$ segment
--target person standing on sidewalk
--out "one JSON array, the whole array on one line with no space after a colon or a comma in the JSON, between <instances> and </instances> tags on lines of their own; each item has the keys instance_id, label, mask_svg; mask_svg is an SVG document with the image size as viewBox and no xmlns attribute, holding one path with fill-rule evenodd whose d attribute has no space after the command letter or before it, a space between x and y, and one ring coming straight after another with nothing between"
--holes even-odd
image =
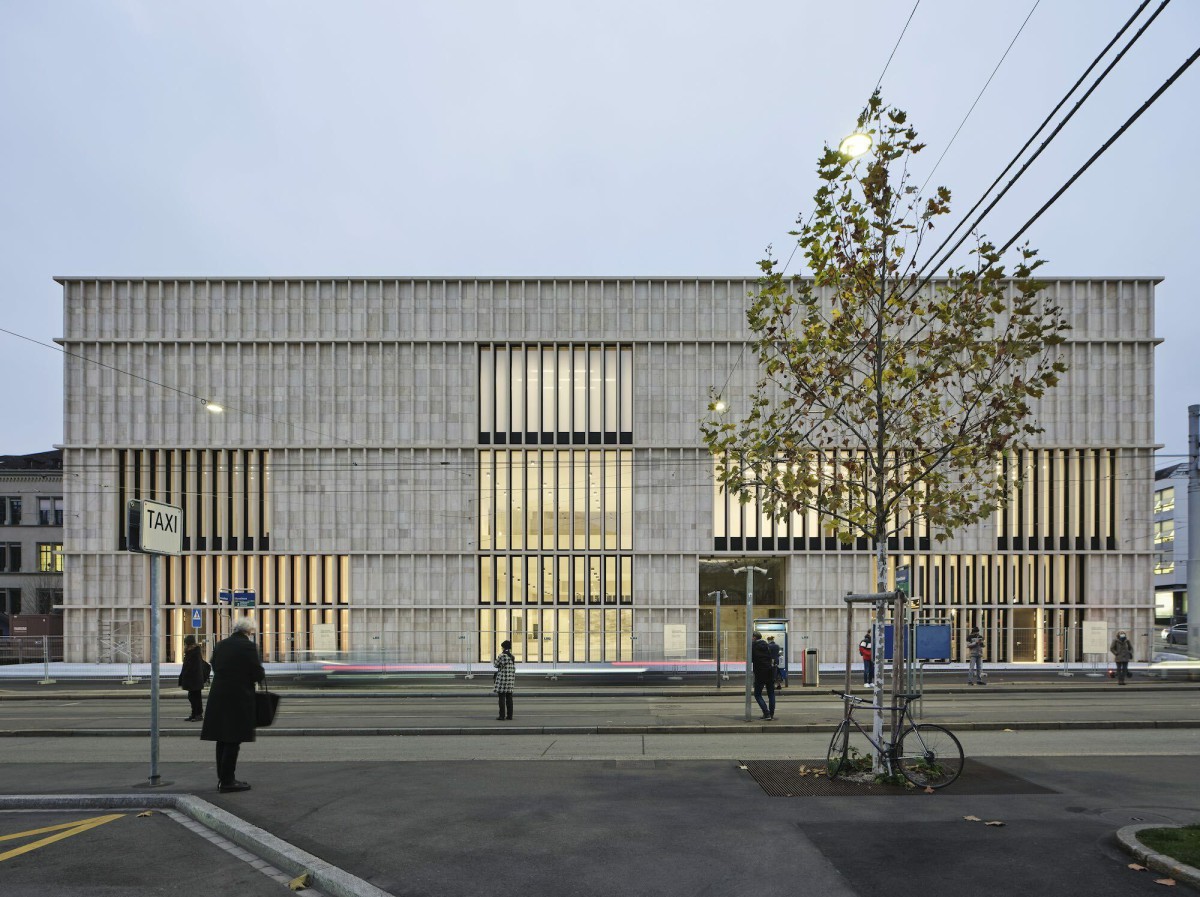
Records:
<instances>
[{"instance_id":1,"label":"person standing on sidewalk","mask_svg":"<svg viewBox=\"0 0 1200 897\"><path fill-rule=\"evenodd\" d=\"M257 647L252 639L256 626L251 618L241 618L234 623L232 634L220 642L213 651L211 665L215 675L201 731L201 740L216 741L216 759L219 793L247 791L252 786L236 779L236 768L241 743L256 740L255 685L266 677Z\"/></svg>"},{"instance_id":2,"label":"person standing on sidewalk","mask_svg":"<svg viewBox=\"0 0 1200 897\"><path fill-rule=\"evenodd\" d=\"M768 649L770 653L774 675L774 680L777 688L786 687L786 678L785 671L782 661L782 647L775 641L774 636L767 636L766 640Z\"/></svg>"},{"instance_id":3,"label":"person standing on sidewalk","mask_svg":"<svg viewBox=\"0 0 1200 897\"><path fill-rule=\"evenodd\" d=\"M202 688L209 680L211 668L204 659L202 650L198 644L195 635L188 634L183 638L184 652L181 672L178 679L178 686L186 690L190 704L190 716L184 720L190 722L203 720L203 708L201 696Z\"/></svg>"},{"instance_id":4,"label":"person standing on sidewalk","mask_svg":"<svg viewBox=\"0 0 1200 897\"><path fill-rule=\"evenodd\" d=\"M1116 637L1110 645L1110 651L1113 655L1116 666L1116 677L1118 684L1123 686L1129 674L1128 665L1133 657L1133 647L1124 631L1119 631Z\"/></svg>"},{"instance_id":5,"label":"person standing on sidewalk","mask_svg":"<svg viewBox=\"0 0 1200 897\"><path fill-rule=\"evenodd\" d=\"M859 643L858 650L863 663L864 686L871 686L873 681L873 664L872 643L871 634L868 632Z\"/></svg>"},{"instance_id":6,"label":"person standing on sidewalk","mask_svg":"<svg viewBox=\"0 0 1200 897\"><path fill-rule=\"evenodd\" d=\"M498 698L499 714L497 720L513 720L513 695L515 684L515 661L511 649L511 641L506 640L501 643L502 652L493 660L496 668L494 691Z\"/></svg>"},{"instance_id":7,"label":"person standing on sidewalk","mask_svg":"<svg viewBox=\"0 0 1200 897\"><path fill-rule=\"evenodd\" d=\"M754 678L754 697L762 712L762 720L773 720L775 707L775 669L772 663L771 653L767 644L759 632L754 632L752 638L752 645L751 656ZM764 686L767 690L768 701L764 702L762 693Z\"/></svg>"},{"instance_id":8,"label":"person standing on sidewalk","mask_svg":"<svg viewBox=\"0 0 1200 897\"><path fill-rule=\"evenodd\" d=\"M984 640L977 626L973 626L967 638L967 646L969 653L969 659L967 679L967 685L987 685L982 675L982 659L984 644Z\"/></svg>"}]
</instances>

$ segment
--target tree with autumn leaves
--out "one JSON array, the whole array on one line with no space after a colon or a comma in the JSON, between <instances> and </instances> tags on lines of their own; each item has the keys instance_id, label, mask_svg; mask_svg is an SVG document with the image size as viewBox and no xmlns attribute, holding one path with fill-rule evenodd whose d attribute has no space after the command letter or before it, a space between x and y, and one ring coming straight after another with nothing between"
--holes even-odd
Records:
<instances>
[{"instance_id":1,"label":"tree with autumn leaves","mask_svg":"<svg viewBox=\"0 0 1200 897\"><path fill-rule=\"evenodd\" d=\"M821 182L810 217L794 233L808 273L787 277L776 259L766 257L746 315L761 376L740 419L715 392L710 401L711 418L700 425L704 441L717 460L718 482L743 502L759 501L765 513L781 520L794 512L815 511L825 531L848 543L865 537L875 550L877 590L886 591L888 539L921 520L939 542L1002 507L1012 486L1003 472L1002 458L1041 430L1031 416L1031 404L1056 383L1066 367L1059 350L1069 325L1032 275L1044 263L1028 245L1020 247L1009 272L994 244L977 237L968 262L935 279L922 274L921 252L937 221L950 212L950 191L942 186L926 197L911 183L913 161L923 148L902 110L884 106L877 92L859 119L859 130L873 138L873 151L855 160L826 145L817 165Z\"/></svg>"}]
</instances>

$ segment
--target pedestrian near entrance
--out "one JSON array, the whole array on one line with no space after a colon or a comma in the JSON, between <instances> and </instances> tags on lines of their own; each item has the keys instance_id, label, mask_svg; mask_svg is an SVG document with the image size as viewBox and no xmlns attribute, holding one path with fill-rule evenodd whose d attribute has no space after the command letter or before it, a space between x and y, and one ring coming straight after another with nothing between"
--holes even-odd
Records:
<instances>
[{"instance_id":1,"label":"pedestrian near entrance","mask_svg":"<svg viewBox=\"0 0 1200 897\"><path fill-rule=\"evenodd\" d=\"M511 641L506 640L501 643L502 652L494 659L494 665L496 669L494 691L498 698L499 714L497 720L513 720L513 695L515 684L515 661L511 649Z\"/></svg>"},{"instance_id":2,"label":"pedestrian near entrance","mask_svg":"<svg viewBox=\"0 0 1200 897\"><path fill-rule=\"evenodd\" d=\"M782 649L780 645L775 642L774 636L767 636L766 640L772 663L774 681L777 687L786 687L786 671L783 665L782 656Z\"/></svg>"},{"instance_id":3,"label":"pedestrian near entrance","mask_svg":"<svg viewBox=\"0 0 1200 897\"><path fill-rule=\"evenodd\" d=\"M1133 656L1133 647L1124 631L1119 631L1116 637L1110 645L1110 650L1113 655L1116 666L1116 677L1118 684L1123 686L1129 674L1128 665Z\"/></svg>"},{"instance_id":4,"label":"pedestrian near entrance","mask_svg":"<svg viewBox=\"0 0 1200 897\"><path fill-rule=\"evenodd\" d=\"M203 710L201 694L203 686L207 684L210 678L211 666L204 660L202 651L195 636L190 634L183 637L184 651L181 672L178 679L178 686L186 690L190 704L190 715L185 721L200 721L203 717Z\"/></svg>"},{"instance_id":5,"label":"pedestrian near entrance","mask_svg":"<svg viewBox=\"0 0 1200 897\"><path fill-rule=\"evenodd\" d=\"M257 647L252 639L256 629L253 620L243 617L234 623L232 634L218 643L212 654L211 664L214 677L201 731L201 739L216 742L216 758L219 793L248 791L252 786L236 779L236 769L241 743L256 740L255 685L266 677Z\"/></svg>"},{"instance_id":6,"label":"pedestrian near entrance","mask_svg":"<svg viewBox=\"0 0 1200 897\"><path fill-rule=\"evenodd\" d=\"M759 632L753 632L751 658L754 677L754 698L762 710L762 720L773 720L775 708L775 672L768 645ZM767 691L767 700L765 703L762 694L764 686Z\"/></svg>"},{"instance_id":7,"label":"pedestrian near entrance","mask_svg":"<svg viewBox=\"0 0 1200 897\"><path fill-rule=\"evenodd\" d=\"M787 688L788 673L786 657L782 648L779 644L775 642L774 636L767 636L768 646L772 653L772 658L776 676L776 685L780 688Z\"/></svg>"},{"instance_id":8,"label":"pedestrian near entrance","mask_svg":"<svg viewBox=\"0 0 1200 897\"><path fill-rule=\"evenodd\" d=\"M868 686L872 685L873 679L873 659L871 634L868 632L859 643L858 650L863 662L864 685Z\"/></svg>"},{"instance_id":9,"label":"pedestrian near entrance","mask_svg":"<svg viewBox=\"0 0 1200 897\"><path fill-rule=\"evenodd\" d=\"M968 636L967 643L969 658L967 680L968 685L986 685L986 681L982 675L982 659L984 644L984 640L977 626L973 626Z\"/></svg>"}]
</instances>

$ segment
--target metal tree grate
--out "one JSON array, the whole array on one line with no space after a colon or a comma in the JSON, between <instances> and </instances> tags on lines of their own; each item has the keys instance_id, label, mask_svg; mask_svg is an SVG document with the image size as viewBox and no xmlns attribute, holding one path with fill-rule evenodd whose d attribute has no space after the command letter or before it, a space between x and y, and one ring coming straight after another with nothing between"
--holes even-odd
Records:
<instances>
[{"instance_id":1,"label":"metal tree grate","mask_svg":"<svg viewBox=\"0 0 1200 897\"><path fill-rule=\"evenodd\" d=\"M856 782L843 779L830 779L825 775L825 760L759 760L739 762L768 795L776 797L873 796L926 795L922 789L895 785ZM984 794L1055 793L1052 789L1041 786L977 761L967 760L961 778L945 789L945 793L975 795Z\"/></svg>"}]
</instances>

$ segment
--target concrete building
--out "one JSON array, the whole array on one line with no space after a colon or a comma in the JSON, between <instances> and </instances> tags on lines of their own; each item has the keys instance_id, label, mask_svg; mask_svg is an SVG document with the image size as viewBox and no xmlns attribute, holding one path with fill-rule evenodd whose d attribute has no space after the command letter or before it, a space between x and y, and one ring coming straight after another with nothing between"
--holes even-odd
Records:
<instances>
[{"instance_id":1,"label":"concrete building","mask_svg":"<svg viewBox=\"0 0 1200 897\"><path fill-rule=\"evenodd\" d=\"M64 511L62 454L58 449L34 454L0 456L0 635L9 635L12 616L20 615L45 615L60 612L63 598L63 533Z\"/></svg>"},{"instance_id":2,"label":"concrete building","mask_svg":"<svg viewBox=\"0 0 1200 897\"><path fill-rule=\"evenodd\" d=\"M1154 572L1155 616L1157 623L1169 625L1178 622L1185 622L1187 613L1188 533L1188 466L1185 461L1156 470L1153 493L1153 540L1155 552Z\"/></svg>"},{"instance_id":3,"label":"concrete building","mask_svg":"<svg viewBox=\"0 0 1200 897\"><path fill-rule=\"evenodd\" d=\"M753 280L704 278L490 279L121 279L64 277L66 535L68 652L74 659L97 659L113 626L147 631L146 559L125 553L124 508L130 499L151 498L184 508L184 555L165 561L162 594L165 658L174 657L196 607L209 633L224 625L219 589L254 589L263 651L269 661L339 650L343 658L449 664L490 659L500 639L511 638L521 662L581 665L686 661L714 656L717 613L708 593L728 590L719 620L727 658L738 657L746 581L731 571L748 557L769 573L755 582L753 616L787 620L791 661L808 648L839 658L845 638L842 594L873 589L873 562L867 546L833 544L811 516L775 523L713 489L712 464L697 435L712 386L736 403L754 385L743 309ZM918 530L896 543L891 563L909 563L927 614L953 623L955 660L970 624L985 629L989 661L1050 662L1081 658L1077 632L1084 619L1149 633L1153 619L1150 479L1153 471L1153 279L1051 280L1049 290L1073 325L1064 353L1071 371L1035 408L1044 434L1007 463L1021 478L1008 508L940 545Z\"/></svg>"}]
</instances>

